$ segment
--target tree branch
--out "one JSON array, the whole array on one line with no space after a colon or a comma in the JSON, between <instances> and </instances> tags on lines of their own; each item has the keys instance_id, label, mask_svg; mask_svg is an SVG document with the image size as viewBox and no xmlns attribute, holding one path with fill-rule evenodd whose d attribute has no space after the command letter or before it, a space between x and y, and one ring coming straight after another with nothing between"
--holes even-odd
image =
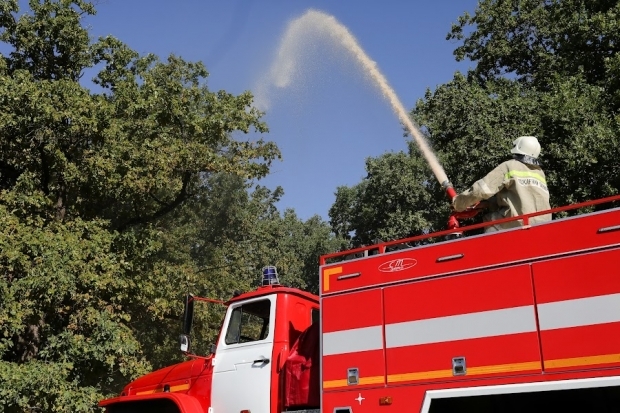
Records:
<instances>
[{"instance_id":1,"label":"tree branch","mask_svg":"<svg viewBox=\"0 0 620 413\"><path fill-rule=\"evenodd\" d=\"M117 227L118 232L122 232L133 226L142 225L162 217L169 213L179 206L188 199L190 195L187 191L192 174L188 172L186 172L183 177L182 184L182 188L173 201L167 204L163 203L155 198L154 199L163 206L161 208L152 214L144 216L137 216L129 220ZM148 194L152 197L155 197L151 194Z\"/></svg>"},{"instance_id":2,"label":"tree branch","mask_svg":"<svg viewBox=\"0 0 620 413\"><path fill-rule=\"evenodd\" d=\"M162 201L155 196L155 195L150 192L149 193L148 195L157 203L161 206L163 206L168 205Z\"/></svg>"},{"instance_id":3,"label":"tree branch","mask_svg":"<svg viewBox=\"0 0 620 413\"><path fill-rule=\"evenodd\" d=\"M41 189L46 196L50 195L49 194L49 171L48 164L46 160L44 149L42 145L40 145L39 150L41 161Z\"/></svg>"}]
</instances>

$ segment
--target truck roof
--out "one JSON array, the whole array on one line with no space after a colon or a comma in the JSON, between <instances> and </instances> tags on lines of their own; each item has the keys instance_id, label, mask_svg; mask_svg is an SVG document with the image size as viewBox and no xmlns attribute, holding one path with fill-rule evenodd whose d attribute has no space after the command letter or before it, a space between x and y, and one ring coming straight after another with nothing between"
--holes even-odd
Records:
<instances>
[{"instance_id":1,"label":"truck roof","mask_svg":"<svg viewBox=\"0 0 620 413\"><path fill-rule=\"evenodd\" d=\"M290 294L299 296L318 304L319 302L319 297L311 293L294 288L282 286L283 285L269 285L259 287L255 290L243 293L237 296L236 296L225 302L225 305L229 305L235 302L263 296L274 293L279 294Z\"/></svg>"}]
</instances>

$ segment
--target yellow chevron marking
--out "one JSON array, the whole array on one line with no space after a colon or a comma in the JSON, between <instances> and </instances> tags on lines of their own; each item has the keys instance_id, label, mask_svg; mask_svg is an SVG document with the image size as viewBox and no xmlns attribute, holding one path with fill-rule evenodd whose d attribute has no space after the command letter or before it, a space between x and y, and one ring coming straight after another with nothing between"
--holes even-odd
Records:
<instances>
[{"instance_id":1,"label":"yellow chevron marking","mask_svg":"<svg viewBox=\"0 0 620 413\"><path fill-rule=\"evenodd\" d=\"M384 384L384 376L372 376L368 377L360 377L358 385L380 384ZM331 380L323 382L323 388L325 389L329 388L344 387L348 386L346 378L339 380Z\"/></svg>"},{"instance_id":2,"label":"yellow chevron marking","mask_svg":"<svg viewBox=\"0 0 620 413\"><path fill-rule=\"evenodd\" d=\"M341 380L334 380L324 381L323 384L323 389L340 387L345 387L347 386L347 382L346 378Z\"/></svg>"},{"instance_id":3,"label":"yellow chevron marking","mask_svg":"<svg viewBox=\"0 0 620 413\"><path fill-rule=\"evenodd\" d=\"M398 382L405 381L411 381L427 379L433 379L451 377L453 376L451 368L450 370L440 370L430 371L411 373L398 374L388 375L388 383Z\"/></svg>"},{"instance_id":4,"label":"yellow chevron marking","mask_svg":"<svg viewBox=\"0 0 620 413\"><path fill-rule=\"evenodd\" d=\"M544 361L545 368L564 368L616 363L620 363L620 354L610 354L606 355L600 355L581 357L550 360ZM540 361L473 367L468 367L466 376L472 376L490 374L518 372L536 370L541 370L542 367ZM388 383L394 383L406 381L415 381L446 378L454 377L451 369L388 375L387 378ZM347 382L346 378L341 380L332 380L323 382L323 388L347 387ZM372 377L360 378L360 385L365 384L378 384L383 383L383 376L374 376Z\"/></svg>"},{"instance_id":5,"label":"yellow chevron marking","mask_svg":"<svg viewBox=\"0 0 620 413\"><path fill-rule=\"evenodd\" d=\"M490 374L516 372L541 369L541 363L537 361L535 362L514 363L508 364L483 366L475 367L467 367L467 372L466 376L470 376ZM451 369L447 369L445 370L440 370L400 374L388 375L388 382L391 383L405 381L427 380L429 379L448 378L453 377L453 373Z\"/></svg>"},{"instance_id":6,"label":"yellow chevron marking","mask_svg":"<svg viewBox=\"0 0 620 413\"><path fill-rule=\"evenodd\" d=\"M340 266L339 267L335 267L326 269L323 271L323 291L325 292L329 290L330 286L330 280L329 278L331 275L338 274L342 273L343 268L344 267Z\"/></svg>"},{"instance_id":7,"label":"yellow chevron marking","mask_svg":"<svg viewBox=\"0 0 620 413\"><path fill-rule=\"evenodd\" d=\"M592 365L614 363L620 363L620 354L610 354L608 355L602 355L571 358L550 360L546 360L544 363L545 368L559 368L572 367Z\"/></svg>"},{"instance_id":8,"label":"yellow chevron marking","mask_svg":"<svg viewBox=\"0 0 620 413\"><path fill-rule=\"evenodd\" d=\"M370 377L363 377L359 379L359 383L360 385L373 384L380 384L384 383L384 376L372 376Z\"/></svg>"}]
</instances>

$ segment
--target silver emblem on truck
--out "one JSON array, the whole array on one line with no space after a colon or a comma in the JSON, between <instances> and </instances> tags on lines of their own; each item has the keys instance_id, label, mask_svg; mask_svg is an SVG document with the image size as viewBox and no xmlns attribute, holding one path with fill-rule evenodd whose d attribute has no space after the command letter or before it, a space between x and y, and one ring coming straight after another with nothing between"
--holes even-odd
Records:
<instances>
[{"instance_id":1,"label":"silver emblem on truck","mask_svg":"<svg viewBox=\"0 0 620 413\"><path fill-rule=\"evenodd\" d=\"M402 258L400 259L396 259L383 263L379 265L378 270L382 272L396 272L406 270L416 265L418 260L411 258Z\"/></svg>"}]
</instances>

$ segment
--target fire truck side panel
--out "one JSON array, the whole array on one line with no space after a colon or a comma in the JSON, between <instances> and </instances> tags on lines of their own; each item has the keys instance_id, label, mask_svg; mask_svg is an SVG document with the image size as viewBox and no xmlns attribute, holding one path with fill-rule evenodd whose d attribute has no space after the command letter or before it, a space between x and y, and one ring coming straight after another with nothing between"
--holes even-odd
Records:
<instances>
[{"instance_id":1,"label":"fire truck side panel","mask_svg":"<svg viewBox=\"0 0 620 413\"><path fill-rule=\"evenodd\" d=\"M381 289L375 289L352 294L343 294L322 299L322 314L329 314L329 317L322 317L322 352L323 356L322 371L323 389L327 391L347 386L347 380L349 369L357 369L359 381L358 386L384 385L385 381L385 363L383 331L383 298Z\"/></svg>"},{"instance_id":2,"label":"fire truck side panel","mask_svg":"<svg viewBox=\"0 0 620 413\"><path fill-rule=\"evenodd\" d=\"M547 257L570 252L592 249L611 242L620 243L616 232L600 233L599 230L617 225L620 220L620 210L616 209L576 217L561 219L527 228L519 228L498 232L492 236L482 235L383 254L375 255L367 258L326 265L321 270L321 291L322 295L392 282L405 281L415 278L453 273L459 271L473 270L513 262L525 261L540 257ZM575 234L578 225L578 236Z\"/></svg>"},{"instance_id":3,"label":"fire truck side panel","mask_svg":"<svg viewBox=\"0 0 620 413\"><path fill-rule=\"evenodd\" d=\"M203 410L207 410L210 405L211 397L212 374L213 368L212 366L207 366L204 370L197 378L194 383L190 388L188 394L194 397L201 403ZM208 359L209 364L211 364L211 359Z\"/></svg>"},{"instance_id":4,"label":"fire truck side panel","mask_svg":"<svg viewBox=\"0 0 620 413\"><path fill-rule=\"evenodd\" d=\"M617 266L620 261L620 248L611 250L543 261L533 265L541 338L545 372L620 366L620 271Z\"/></svg>"},{"instance_id":5,"label":"fire truck side panel","mask_svg":"<svg viewBox=\"0 0 620 413\"><path fill-rule=\"evenodd\" d=\"M516 266L436 279L417 281L409 284L387 287L385 291L385 323L387 370L387 380L389 384L443 380L468 380L472 377L500 376L541 372L541 358L536 322L530 265ZM453 358L464 357L466 374L458 375L453 372Z\"/></svg>"},{"instance_id":6,"label":"fire truck side panel","mask_svg":"<svg viewBox=\"0 0 620 413\"><path fill-rule=\"evenodd\" d=\"M620 209L552 221L551 223L385 253L323 265L321 269L323 362L323 393L322 408L324 412L344 411L348 408L357 413L381 411L406 412L429 411L430 401L421 407L427 391L434 391L436 397L458 388L464 389L458 397L484 397L467 400L484 411L501 411L510 406L511 393L523 393L520 404L555 401L559 393L542 393L574 389L608 387L602 394L612 402L620 397L620 323L620 276L617 264L620 260ZM569 407L571 397L583 404L598 392L561 393ZM346 379L347 369L359 367L360 384L350 384ZM453 399L434 412L452 411L461 405ZM489 389L508 396L498 398L488 393Z\"/></svg>"}]
</instances>

